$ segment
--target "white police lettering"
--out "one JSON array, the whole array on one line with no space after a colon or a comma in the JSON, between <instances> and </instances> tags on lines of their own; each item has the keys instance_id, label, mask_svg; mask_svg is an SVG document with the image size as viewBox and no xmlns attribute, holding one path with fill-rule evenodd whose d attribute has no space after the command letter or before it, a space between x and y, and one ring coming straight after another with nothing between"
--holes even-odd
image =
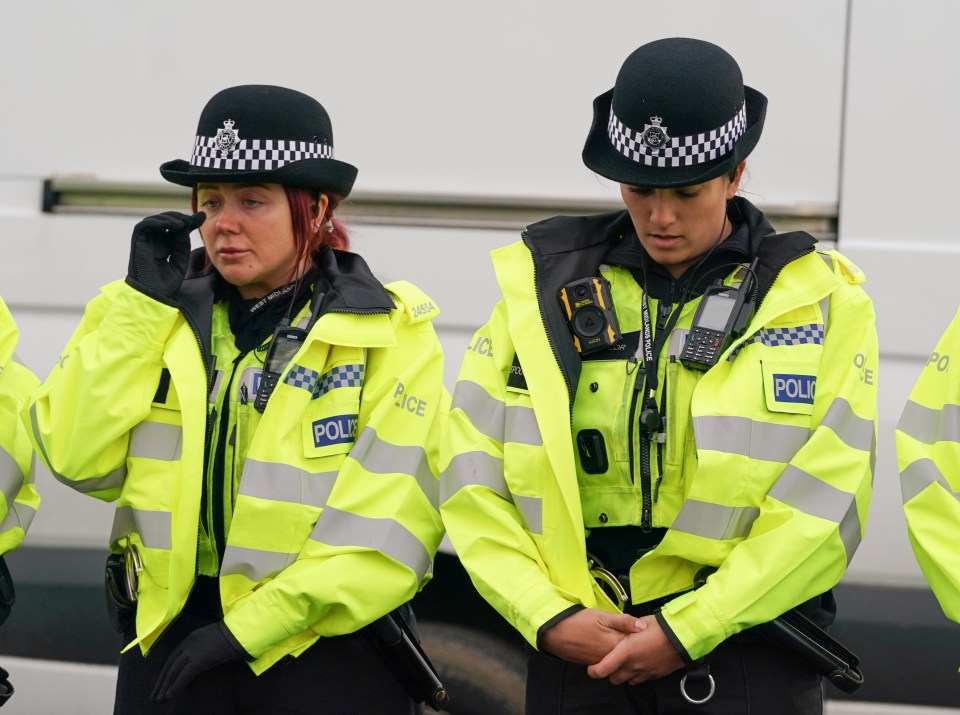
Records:
<instances>
[{"instance_id":1,"label":"white police lettering","mask_svg":"<svg viewBox=\"0 0 960 715\"><path fill-rule=\"evenodd\" d=\"M425 316L436 311L435 305L431 302L426 302L418 305L414 306L410 310L412 317L417 318Z\"/></svg>"},{"instance_id":2,"label":"white police lettering","mask_svg":"<svg viewBox=\"0 0 960 715\"><path fill-rule=\"evenodd\" d=\"M319 448L344 443L353 442L356 437L358 425L358 414L335 416L318 420L312 423L314 445Z\"/></svg>"},{"instance_id":3,"label":"white police lettering","mask_svg":"<svg viewBox=\"0 0 960 715\"><path fill-rule=\"evenodd\" d=\"M405 386L399 380L393 397L396 398L395 406L421 417L424 416L427 402L405 392Z\"/></svg>"},{"instance_id":4,"label":"white police lettering","mask_svg":"<svg viewBox=\"0 0 960 715\"><path fill-rule=\"evenodd\" d=\"M479 336L475 339L473 344L470 345L468 349L482 355L493 357L491 341L487 338Z\"/></svg>"},{"instance_id":5,"label":"white police lettering","mask_svg":"<svg viewBox=\"0 0 960 715\"><path fill-rule=\"evenodd\" d=\"M927 366L934 365L938 371L945 372L948 368L950 360L950 355L942 355L934 351L927 362Z\"/></svg>"},{"instance_id":6,"label":"white police lettering","mask_svg":"<svg viewBox=\"0 0 960 715\"><path fill-rule=\"evenodd\" d=\"M522 377L524 373L522 367L518 364L513 364L511 367L511 374Z\"/></svg>"},{"instance_id":7,"label":"white police lettering","mask_svg":"<svg viewBox=\"0 0 960 715\"><path fill-rule=\"evenodd\" d=\"M853 362L855 368L859 370L859 377L860 381L868 385L874 385L874 370L866 367L866 358L864 354L859 353L855 355Z\"/></svg>"},{"instance_id":8,"label":"white police lettering","mask_svg":"<svg viewBox=\"0 0 960 715\"><path fill-rule=\"evenodd\" d=\"M778 402L813 404L815 392L816 376L792 374L773 374L774 388L774 399Z\"/></svg>"}]
</instances>

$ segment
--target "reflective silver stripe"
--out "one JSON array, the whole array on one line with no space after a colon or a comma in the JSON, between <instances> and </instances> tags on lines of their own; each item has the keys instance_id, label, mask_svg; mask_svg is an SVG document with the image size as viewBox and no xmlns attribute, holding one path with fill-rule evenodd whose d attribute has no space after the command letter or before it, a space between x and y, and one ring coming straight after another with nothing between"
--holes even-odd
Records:
<instances>
[{"instance_id":1,"label":"reflective silver stripe","mask_svg":"<svg viewBox=\"0 0 960 715\"><path fill-rule=\"evenodd\" d=\"M503 402L493 397L480 385L471 381L462 380L457 383L452 402L451 409L459 408L464 412L474 427L484 435L501 444L506 441L537 446L542 445L542 439L534 412L531 408L516 405L508 406Z\"/></svg>"},{"instance_id":2,"label":"reflective silver stripe","mask_svg":"<svg viewBox=\"0 0 960 715\"><path fill-rule=\"evenodd\" d=\"M742 455L755 459L785 463L789 462L809 438L811 432L808 428L757 421L745 417L725 416L702 416L694 418L696 448Z\"/></svg>"},{"instance_id":3,"label":"reflective silver stripe","mask_svg":"<svg viewBox=\"0 0 960 715\"><path fill-rule=\"evenodd\" d=\"M407 446L395 445L380 439L372 427L366 426L348 456L358 462L366 471L377 474L402 473L413 477L419 485L421 490L433 506L438 507L439 481L431 470L425 450L420 446Z\"/></svg>"},{"instance_id":4,"label":"reflective silver stripe","mask_svg":"<svg viewBox=\"0 0 960 715\"><path fill-rule=\"evenodd\" d=\"M239 489L240 494L263 499L302 504L319 507L324 507L335 482L338 472L311 473L287 464L263 462L248 458L245 463Z\"/></svg>"},{"instance_id":5,"label":"reflective silver stripe","mask_svg":"<svg viewBox=\"0 0 960 715\"><path fill-rule=\"evenodd\" d=\"M791 464L785 469L769 492L770 496L804 513L840 524L846 515L851 503L855 498L853 494L837 488L805 472Z\"/></svg>"},{"instance_id":6,"label":"reflective silver stripe","mask_svg":"<svg viewBox=\"0 0 960 715\"><path fill-rule=\"evenodd\" d=\"M505 421L505 441L514 443L538 446L542 446L542 438L534 412L531 408L519 406L507 406Z\"/></svg>"},{"instance_id":7,"label":"reflective silver stripe","mask_svg":"<svg viewBox=\"0 0 960 715\"><path fill-rule=\"evenodd\" d=\"M19 527L25 532L28 530L31 523L36 514L36 510L30 506L22 503L14 502L8 502L8 512L0 524L0 533L5 533L11 529Z\"/></svg>"},{"instance_id":8,"label":"reflective silver stripe","mask_svg":"<svg viewBox=\"0 0 960 715\"><path fill-rule=\"evenodd\" d=\"M12 504L16 496L24 482L24 477L16 460L4 449L0 446L0 491L5 495L7 504Z\"/></svg>"},{"instance_id":9,"label":"reflective silver stripe","mask_svg":"<svg viewBox=\"0 0 960 715\"><path fill-rule=\"evenodd\" d=\"M126 477L126 464L124 463L104 476L88 478L81 480L74 480L50 468L51 474L59 481L81 493L87 493L122 488ZM49 466L50 460L44 447L36 415L36 404L30 406L31 421L33 432L44 462Z\"/></svg>"},{"instance_id":10,"label":"reflective silver stripe","mask_svg":"<svg viewBox=\"0 0 960 715\"><path fill-rule=\"evenodd\" d=\"M143 421L131 430L128 457L148 458L163 461L175 461L180 459L182 447L182 427L178 425L149 421Z\"/></svg>"},{"instance_id":11,"label":"reflective silver stripe","mask_svg":"<svg viewBox=\"0 0 960 715\"><path fill-rule=\"evenodd\" d=\"M504 439L504 415L506 407L505 403L493 397L480 385L472 381L460 380L456 384L450 410L459 409L464 412L473 426L484 435L497 442L502 443Z\"/></svg>"},{"instance_id":12,"label":"reflective silver stripe","mask_svg":"<svg viewBox=\"0 0 960 715\"><path fill-rule=\"evenodd\" d=\"M259 582L266 578L273 577L291 564L296 561L298 554L277 552L241 547L228 544L225 550L221 568L221 576L234 575L242 575L254 582Z\"/></svg>"},{"instance_id":13,"label":"reflective silver stripe","mask_svg":"<svg viewBox=\"0 0 960 715\"><path fill-rule=\"evenodd\" d=\"M874 450L875 442L874 425L872 420L864 419L857 415L848 401L837 396L832 403L822 421L822 425L829 427L847 446L864 451Z\"/></svg>"},{"instance_id":14,"label":"reflective silver stripe","mask_svg":"<svg viewBox=\"0 0 960 715\"><path fill-rule=\"evenodd\" d=\"M855 499L853 499L850 504L839 526L839 534L847 555L847 563L849 564L858 547L862 539L860 523Z\"/></svg>"},{"instance_id":15,"label":"reflective silver stripe","mask_svg":"<svg viewBox=\"0 0 960 715\"><path fill-rule=\"evenodd\" d=\"M758 507L733 507L688 499L684 503L678 515L671 526L671 529L715 540L726 540L747 536L753 523L759 514Z\"/></svg>"},{"instance_id":16,"label":"reflective silver stripe","mask_svg":"<svg viewBox=\"0 0 960 715\"><path fill-rule=\"evenodd\" d=\"M113 543L133 532L138 533L144 546L151 548L170 550L172 546L171 530L172 526L172 517L170 512L152 511L138 509L128 506L121 506L116 509L109 543Z\"/></svg>"},{"instance_id":17,"label":"reflective silver stripe","mask_svg":"<svg viewBox=\"0 0 960 715\"><path fill-rule=\"evenodd\" d=\"M211 404L215 404L218 402L219 392L222 386L222 381L224 374L222 370L216 370L213 377L212 387L208 396L208 400Z\"/></svg>"},{"instance_id":18,"label":"reflective silver stripe","mask_svg":"<svg viewBox=\"0 0 960 715\"><path fill-rule=\"evenodd\" d=\"M455 455L441 477L441 503L445 503L461 489L470 486L480 486L489 488L503 498L510 500L511 496L506 483L503 470L503 460L481 451L473 451Z\"/></svg>"},{"instance_id":19,"label":"reflective silver stripe","mask_svg":"<svg viewBox=\"0 0 960 715\"><path fill-rule=\"evenodd\" d=\"M953 404L946 404L939 410L926 407L909 399L905 406L897 427L898 430L918 441L927 444L933 444L939 441L960 442L960 406Z\"/></svg>"},{"instance_id":20,"label":"reflective silver stripe","mask_svg":"<svg viewBox=\"0 0 960 715\"><path fill-rule=\"evenodd\" d=\"M942 473L934 462L927 458L916 461L907 466L900 475L902 498L904 505L911 500L932 484L936 483L943 487L945 491L960 500L960 496L952 488Z\"/></svg>"},{"instance_id":21,"label":"reflective silver stripe","mask_svg":"<svg viewBox=\"0 0 960 715\"><path fill-rule=\"evenodd\" d=\"M824 337L826 336L826 332L828 325L828 320L830 300L830 294L820 301L820 307L822 319L822 323L824 330Z\"/></svg>"},{"instance_id":22,"label":"reflective silver stripe","mask_svg":"<svg viewBox=\"0 0 960 715\"><path fill-rule=\"evenodd\" d=\"M364 547L374 549L383 553L412 570L420 581L426 573L431 561L428 551L418 538L396 520L363 517L327 506L321 514L310 538L332 546L347 547Z\"/></svg>"},{"instance_id":23,"label":"reflective silver stripe","mask_svg":"<svg viewBox=\"0 0 960 715\"><path fill-rule=\"evenodd\" d=\"M534 534L542 535L542 498L530 497L514 495L513 500L522 517L526 529Z\"/></svg>"}]
</instances>

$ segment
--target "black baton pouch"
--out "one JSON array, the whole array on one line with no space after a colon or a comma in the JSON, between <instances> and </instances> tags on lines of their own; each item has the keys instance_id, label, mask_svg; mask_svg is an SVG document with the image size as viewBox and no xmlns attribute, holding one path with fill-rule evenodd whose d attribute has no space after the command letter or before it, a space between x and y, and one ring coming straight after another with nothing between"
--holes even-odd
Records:
<instances>
[{"instance_id":1,"label":"black baton pouch","mask_svg":"<svg viewBox=\"0 0 960 715\"><path fill-rule=\"evenodd\" d=\"M136 604L128 597L125 574L125 560L123 554L110 554L107 559L105 569L105 592L108 617L114 630L121 634L127 632L133 624L136 612Z\"/></svg>"},{"instance_id":2,"label":"black baton pouch","mask_svg":"<svg viewBox=\"0 0 960 715\"><path fill-rule=\"evenodd\" d=\"M13 581L4 559L0 555L0 625L9 617L13 605L15 601L15 591Z\"/></svg>"}]
</instances>

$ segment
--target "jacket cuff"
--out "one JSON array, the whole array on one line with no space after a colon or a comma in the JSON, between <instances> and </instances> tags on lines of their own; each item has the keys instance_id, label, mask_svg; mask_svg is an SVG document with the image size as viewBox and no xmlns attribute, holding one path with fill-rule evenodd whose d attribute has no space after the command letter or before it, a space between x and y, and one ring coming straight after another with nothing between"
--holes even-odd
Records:
<instances>
[{"instance_id":1,"label":"jacket cuff","mask_svg":"<svg viewBox=\"0 0 960 715\"><path fill-rule=\"evenodd\" d=\"M248 662L255 660L243 647L223 621L222 620L217 623L218 628L225 639L236 652L240 658Z\"/></svg>"},{"instance_id":2,"label":"jacket cuff","mask_svg":"<svg viewBox=\"0 0 960 715\"><path fill-rule=\"evenodd\" d=\"M546 622L538 629L536 637L536 649L541 653L547 655L552 655L543 649L543 639L547 631L556 624L578 612L586 608L580 604L575 604L562 611Z\"/></svg>"},{"instance_id":3,"label":"jacket cuff","mask_svg":"<svg viewBox=\"0 0 960 715\"><path fill-rule=\"evenodd\" d=\"M667 639L677 652L686 666L693 665L695 661L691 659L685 648L676 635L667 623L660 612L653 614Z\"/></svg>"}]
</instances>

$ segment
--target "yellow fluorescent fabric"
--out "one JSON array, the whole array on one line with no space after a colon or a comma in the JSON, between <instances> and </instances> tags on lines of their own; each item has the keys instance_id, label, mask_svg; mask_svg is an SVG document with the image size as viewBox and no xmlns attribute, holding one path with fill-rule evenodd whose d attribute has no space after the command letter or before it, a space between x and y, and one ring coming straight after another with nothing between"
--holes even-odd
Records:
<instances>
[{"instance_id":1,"label":"yellow fluorescent fabric","mask_svg":"<svg viewBox=\"0 0 960 715\"><path fill-rule=\"evenodd\" d=\"M18 331L13 318L5 303L0 298L0 417L0 498L0 556L19 546L39 506L40 499L34 485L33 452L26 430L20 418L21 410L38 382L35 376L15 359L14 353L18 339Z\"/></svg>"},{"instance_id":2,"label":"yellow fluorescent fabric","mask_svg":"<svg viewBox=\"0 0 960 715\"><path fill-rule=\"evenodd\" d=\"M413 285L400 283L386 286L397 309L373 314L326 313L317 321L261 415L252 413L256 355L238 364L229 395L235 494L220 579L226 625L255 660L250 667L258 674L287 654L297 654L320 636L351 633L410 599L429 578L429 566L443 533L437 505L439 442L449 399L442 386L442 354L431 320L439 312L433 302ZM140 548L145 568L140 584L136 643L146 652L182 608L199 566L198 542L208 403L228 385L228 376L217 375L210 395L198 340L183 314L117 281L88 305L83 319L28 412L38 451L58 479L80 491L118 504L111 545L126 535Z\"/></svg>"},{"instance_id":3,"label":"yellow fluorescent fabric","mask_svg":"<svg viewBox=\"0 0 960 715\"><path fill-rule=\"evenodd\" d=\"M903 504L910 541L920 566L944 612L950 619L960 622L960 551L957 547L957 535L960 528L960 348L960 312L951 322L924 366L905 406L896 431L896 446L900 473Z\"/></svg>"},{"instance_id":4,"label":"yellow fluorescent fabric","mask_svg":"<svg viewBox=\"0 0 960 715\"><path fill-rule=\"evenodd\" d=\"M868 511L876 437L877 345L872 304L859 285L863 277L850 261L834 252L811 253L786 264L743 336L700 380L680 381L693 416L687 456L670 453L669 438L666 460L684 480L661 492L653 525L672 527L658 548L637 562L630 574L634 601L640 602L692 588L694 574L705 565L718 568L704 587L671 601L663 610L665 620L693 659L705 654L730 635L774 617L836 585L862 538ZM534 263L528 246L518 243L493 252L494 262L503 297L465 352L453 400L442 461L441 510L450 538L480 593L535 646L540 626L573 605L614 609L588 575L584 540L587 503L579 492L568 389L546 332L534 285ZM815 379L815 397L809 379L799 397L793 376ZM525 385L512 378L521 372Z\"/></svg>"}]
</instances>

